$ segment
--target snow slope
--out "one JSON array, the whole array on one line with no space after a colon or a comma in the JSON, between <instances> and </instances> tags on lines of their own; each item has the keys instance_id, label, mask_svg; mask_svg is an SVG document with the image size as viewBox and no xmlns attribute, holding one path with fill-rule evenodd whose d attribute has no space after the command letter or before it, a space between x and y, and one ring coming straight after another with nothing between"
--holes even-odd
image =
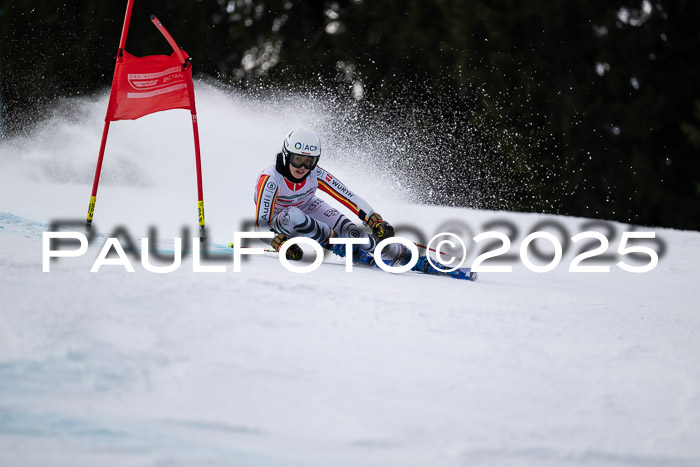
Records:
<instances>
[{"instance_id":1,"label":"snow slope","mask_svg":"<svg viewBox=\"0 0 700 467\"><path fill-rule=\"evenodd\" d=\"M347 274L340 260L330 258L315 272L298 275L285 270L273 255L248 259L237 274L228 259L209 264L227 267L223 273L194 273L190 255L173 274L153 274L134 261L134 274L114 265L89 273L104 238L121 226L136 240L154 226L165 247L186 228L196 233L196 193L190 123L185 111L166 112L112 125L93 225L101 236L83 257L53 261L50 273L42 273L42 234L56 220L84 221L106 105L105 96L64 103L63 109L27 136L0 144L0 466L159 466L581 466L700 466L700 310L696 285L700 276L700 232L637 228L656 232L661 260L653 271L637 275L615 267L621 256L608 257L609 273L570 273L567 268L577 251L571 246L556 270L538 275L513 258L511 273L482 273L477 283L407 273L395 275L361 268ZM300 103L291 98L274 103L251 99L198 83L197 96L202 144L206 216L212 242L226 244L251 216L253 183L259 170L270 162L288 128L307 126L318 130L323 141L339 140L330 110L319 104L312 112L297 113ZM427 236L446 230L470 227L467 239L500 223L514 228L512 253L517 254L521 240L545 220L570 236L588 229L586 219L473 210L419 205L399 182L387 183L369 165L359 167L329 144L324 149L324 166L369 200L393 224L417 227ZM608 222L611 254L616 251L621 233L633 227Z\"/></svg>"}]
</instances>

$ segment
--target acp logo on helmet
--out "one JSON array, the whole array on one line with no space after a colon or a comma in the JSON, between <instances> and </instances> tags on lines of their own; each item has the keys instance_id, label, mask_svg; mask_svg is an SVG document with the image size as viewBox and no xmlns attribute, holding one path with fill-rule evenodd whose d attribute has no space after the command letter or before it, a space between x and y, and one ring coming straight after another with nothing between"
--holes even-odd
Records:
<instances>
[{"instance_id":1,"label":"acp logo on helmet","mask_svg":"<svg viewBox=\"0 0 700 467\"><path fill-rule=\"evenodd\" d=\"M312 152L318 150L318 146L313 145L303 144L300 142L296 142L298 143L295 143L294 147L296 150L300 150Z\"/></svg>"}]
</instances>

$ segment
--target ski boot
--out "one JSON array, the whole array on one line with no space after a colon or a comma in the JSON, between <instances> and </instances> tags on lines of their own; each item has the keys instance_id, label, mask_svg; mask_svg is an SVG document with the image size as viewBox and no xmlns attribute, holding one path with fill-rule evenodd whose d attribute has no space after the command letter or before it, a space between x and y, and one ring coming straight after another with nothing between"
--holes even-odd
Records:
<instances>
[{"instance_id":1,"label":"ski boot","mask_svg":"<svg viewBox=\"0 0 700 467\"><path fill-rule=\"evenodd\" d=\"M393 267L396 266L402 266L408 263L411 258L411 252L409 248L399 243L393 243L386 247L382 252L382 260L385 264Z\"/></svg>"},{"instance_id":2,"label":"ski boot","mask_svg":"<svg viewBox=\"0 0 700 467\"><path fill-rule=\"evenodd\" d=\"M364 264L369 266L373 266L375 262L374 258L371 253L367 252L367 251L356 246L354 246L352 255L352 259L353 263L359 263ZM346 257L346 245L342 244L327 245L325 248L337 255L341 257Z\"/></svg>"},{"instance_id":3,"label":"ski boot","mask_svg":"<svg viewBox=\"0 0 700 467\"><path fill-rule=\"evenodd\" d=\"M433 267L430 263L427 256L420 256L417 263L412 269L412 270L434 275L444 275L459 279L474 281L476 281L478 276L477 272L472 272L470 268L466 267L458 268L448 272L441 271Z\"/></svg>"}]
</instances>

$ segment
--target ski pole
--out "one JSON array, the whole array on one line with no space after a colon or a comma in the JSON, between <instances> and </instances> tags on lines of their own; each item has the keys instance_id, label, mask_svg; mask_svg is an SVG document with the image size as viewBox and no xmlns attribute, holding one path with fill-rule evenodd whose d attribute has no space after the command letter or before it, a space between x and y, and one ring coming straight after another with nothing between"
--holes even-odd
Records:
<instances>
[{"instance_id":1,"label":"ski pole","mask_svg":"<svg viewBox=\"0 0 700 467\"><path fill-rule=\"evenodd\" d=\"M463 258L455 256L445 252L439 252L436 250L432 248L430 248L424 245L414 242L414 244L418 247L431 251L439 255L446 255L452 258L454 258L458 260L463 261Z\"/></svg>"},{"instance_id":2,"label":"ski pole","mask_svg":"<svg viewBox=\"0 0 700 467\"><path fill-rule=\"evenodd\" d=\"M457 257L448 253L440 252L434 249L418 243L416 242L412 242L417 246L433 252L439 255L443 254L456 259L463 261L463 258ZM392 232L390 236L393 236L393 227L392 227L387 223L383 221L382 220L382 224L386 224L391 228L391 232ZM369 219L365 216L364 219L365 224L368 224ZM383 228L384 226L382 225L382 235L378 238L383 238L384 231Z\"/></svg>"},{"instance_id":3,"label":"ski pole","mask_svg":"<svg viewBox=\"0 0 700 467\"><path fill-rule=\"evenodd\" d=\"M277 253L279 252L273 249L265 249L262 251L267 252L273 253ZM232 241L231 243L228 244L228 247L232 249L235 248L235 247Z\"/></svg>"}]
</instances>

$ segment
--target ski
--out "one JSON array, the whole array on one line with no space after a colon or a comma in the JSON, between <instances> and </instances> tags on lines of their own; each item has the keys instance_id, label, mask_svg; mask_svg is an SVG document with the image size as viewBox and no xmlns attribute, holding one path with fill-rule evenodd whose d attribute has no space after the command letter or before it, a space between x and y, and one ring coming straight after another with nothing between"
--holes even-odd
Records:
<instances>
[{"instance_id":1,"label":"ski","mask_svg":"<svg viewBox=\"0 0 700 467\"><path fill-rule=\"evenodd\" d=\"M458 268L452 271L444 272L434 269L428 260L427 256L424 255L419 257L415 267L411 271L421 274L449 277L456 279L465 280L475 282L479 275L468 267ZM353 258L353 265L375 269L382 270L375 262L374 257L369 254L361 258ZM280 254L275 249L265 249L264 252L269 253ZM234 243L229 243L227 247L230 251L235 248ZM392 265L390 260L383 260L385 264Z\"/></svg>"},{"instance_id":2,"label":"ski","mask_svg":"<svg viewBox=\"0 0 700 467\"><path fill-rule=\"evenodd\" d=\"M412 271L421 274L446 277L450 277L455 279L466 280L474 282L478 279L478 275L476 272L471 271L471 268L467 267L458 268L452 271L444 272L434 269L428 261L427 256L419 256L417 263L411 270ZM391 265L391 261L387 260L383 260L386 265ZM380 269L375 263L370 266Z\"/></svg>"}]
</instances>

